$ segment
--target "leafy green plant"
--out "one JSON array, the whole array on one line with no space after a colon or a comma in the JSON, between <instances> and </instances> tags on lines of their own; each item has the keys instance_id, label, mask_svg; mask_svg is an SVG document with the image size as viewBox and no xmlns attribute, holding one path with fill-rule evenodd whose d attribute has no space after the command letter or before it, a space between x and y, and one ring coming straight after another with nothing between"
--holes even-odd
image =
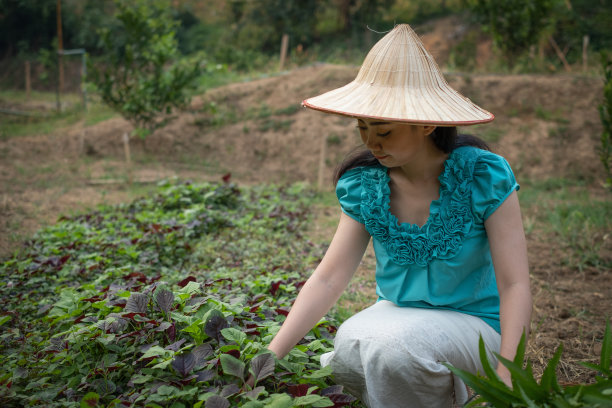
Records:
<instances>
[{"instance_id":1,"label":"leafy green plant","mask_svg":"<svg viewBox=\"0 0 612 408\"><path fill-rule=\"evenodd\" d=\"M612 187L612 56L608 53L602 53L601 57L604 74L604 99L602 104L598 108L603 128L601 136L599 149L600 159L606 172L606 180L605 182L608 187Z\"/></svg>"},{"instance_id":2,"label":"leafy green plant","mask_svg":"<svg viewBox=\"0 0 612 408\"><path fill-rule=\"evenodd\" d=\"M508 387L497 375L487 358L484 342L480 337L479 348L481 362L486 376L475 375L447 364L448 368L462 379L466 384L474 389L479 396L465 406L467 407L480 406L484 402L488 406L500 408L508 407L525 408L545 407L574 408L584 407L599 408L609 407L612 402L612 373L611 369L612 347L612 336L609 320L606 325L599 364L581 363L585 367L593 369L598 373L594 383L568 386L562 386L558 383L555 371L562 353L562 344L558 347L545 369L539 383L535 378L529 361L523 369L526 342L524 334L520 340L514 360L508 360L496 353L498 360L510 371L512 379L512 387Z\"/></svg>"},{"instance_id":3,"label":"leafy green plant","mask_svg":"<svg viewBox=\"0 0 612 408\"><path fill-rule=\"evenodd\" d=\"M105 28L100 33L105 52L105 61L97 64L90 64L90 79L103 101L134 125L135 132L143 136L166 124L173 110L186 106L190 98L187 91L192 87L202 71L199 61L178 61L179 53L175 32L178 23L172 18L169 0L139 0L135 1L115 0L117 11L115 15L120 27L113 30Z\"/></svg>"}]
</instances>

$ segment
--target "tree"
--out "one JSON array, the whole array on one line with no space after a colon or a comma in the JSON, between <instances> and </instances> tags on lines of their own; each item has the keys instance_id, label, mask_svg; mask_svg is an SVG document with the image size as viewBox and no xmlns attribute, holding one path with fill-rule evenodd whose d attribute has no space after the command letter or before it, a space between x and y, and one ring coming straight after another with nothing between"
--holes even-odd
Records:
<instances>
[{"instance_id":1,"label":"tree","mask_svg":"<svg viewBox=\"0 0 612 408\"><path fill-rule=\"evenodd\" d=\"M173 19L169 0L115 0L116 11L115 16L119 23L116 30L104 29L100 30L103 47L105 51L104 60L99 64L90 63L91 80L105 103L118 112L134 126L136 133L144 136L167 123L173 110L186 106L190 99L188 91L202 71L199 63L188 64L184 61L178 61L179 54L175 31L178 23Z\"/></svg>"},{"instance_id":2,"label":"tree","mask_svg":"<svg viewBox=\"0 0 612 408\"><path fill-rule=\"evenodd\" d=\"M536 44L542 34L549 24L552 10L558 0L467 0L472 12L483 25L483 29L490 32L496 45L509 59L510 64L514 63L517 57L524 52L532 45Z\"/></svg>"}]
</instances>

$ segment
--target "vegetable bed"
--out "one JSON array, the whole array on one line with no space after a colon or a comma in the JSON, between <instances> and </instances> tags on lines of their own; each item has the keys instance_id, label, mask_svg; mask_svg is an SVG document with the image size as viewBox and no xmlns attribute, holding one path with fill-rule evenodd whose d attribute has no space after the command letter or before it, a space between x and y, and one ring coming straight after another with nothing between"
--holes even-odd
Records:
<instances>
[{"instance_id":1,"label":"vegetable bed","mask_svg":"<svg viewBox=\"0 0 612 408\"><path fill-rule=\"evenodd\" d=\"M16 255L0 264L0 348L0 406L123 407L294 407L357 406L358 402L333 383L328 369L320 369L319 356L332 348L331 338L337 326L333 320L322 320L287 357L279 361L265 349L285 318L292 302L314 264L319 260L325 249L311 243L302 235L313 193L301 185L239 188L231 184L200 184L164 182L156 194L124 205L104 207L89 213L66 217L37 233ZM256 381L252 388L244 383L251 374Z\"/></svg>"}]
</instances>

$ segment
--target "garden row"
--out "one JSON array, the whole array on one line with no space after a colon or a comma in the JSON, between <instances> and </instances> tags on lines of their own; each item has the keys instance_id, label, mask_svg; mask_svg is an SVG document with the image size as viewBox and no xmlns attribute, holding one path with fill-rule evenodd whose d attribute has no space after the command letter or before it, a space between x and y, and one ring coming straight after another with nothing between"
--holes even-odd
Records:
<instances>
[{"instance_id":1,"label":"garden row","mask_svg":"<svg viewBox=\"0 0 612 408\"><path fill-rule=\"evenodd\" d=\"M321 257L322 251L302 235L311 193L302 186L238 188L231 184L198 184L167 182L152 196L134 202L60 219L57 224L40 231L21 251L0 265L0 402L2 406L120 407L125 406L170 407L231 407L356 406L360 403L332 383L329 370L319 368L319 355L331 349L331 334L336 330L333 322L322 320L287 357L278 361L265 347L278 330L310 267ZM245 384L249 375L255 379L253 388Z\"/></svg>"}]
</instances>

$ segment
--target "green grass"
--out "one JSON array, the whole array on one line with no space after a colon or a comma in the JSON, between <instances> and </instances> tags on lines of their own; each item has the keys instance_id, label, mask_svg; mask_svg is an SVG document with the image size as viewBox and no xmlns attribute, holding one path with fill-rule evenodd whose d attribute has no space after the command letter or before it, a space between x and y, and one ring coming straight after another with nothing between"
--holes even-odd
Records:
<instances>
[{"instance_id":1,"label":"green grass","mask_svg":"<svg viewBox=\"0 0 612 408\"><path fill-rule=\"evenodd\" d=\"M25 92L13 91L1 91L0 96L0 101L17 107L11 110L27 113L31 117L4 113L0 113L0 140L6 140L11 138L32 135L50 134L60 129L71 126L80 121L84 121L85 126L90 126L118 115L114 111L94 99L88 101L88 111L84 113L81 96L76 94L67 94L62 96L63 111L57 113L55 102L56 95L52 92L32 92L29 99Z\"/></svg>"},{"instance_id":2,"label":"green grass","mask_svg":"<svg viewBox=\"0 0 612 408\"><path fill-rule=\"evenodd\" d=\"M519 195L525 218L525 225L527 233L538 230L546 234L554 235L559 247L563 249L563 261L566 265L582 270L587 267L593 267L600 271L612 268L612 260L609 255L609 233L612 229L612 201L609 196L600 196L593 194L582 181L552 178L541 181L524 181Z\"/></svg>"}]
</instances>

